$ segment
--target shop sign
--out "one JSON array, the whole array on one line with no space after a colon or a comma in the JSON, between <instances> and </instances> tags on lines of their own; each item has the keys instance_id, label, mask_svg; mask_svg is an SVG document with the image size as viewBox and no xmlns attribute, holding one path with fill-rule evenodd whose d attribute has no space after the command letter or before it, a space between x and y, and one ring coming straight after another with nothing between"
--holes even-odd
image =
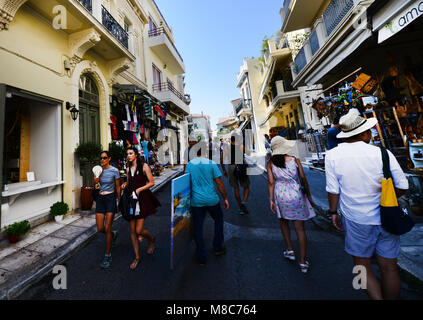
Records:
<instances>
[{"instance_id":1,"label":"shop sign","mask_svg":"<svg viewBox=\"0 0 423 320\"><path fill-rule=\"evenodd\" d=\"M403 29L414 21L418 18L423 15L423 0L415 0L412 4L402 11L396 16L386 25L379 31L379 43L381 43L394 35Z\"/></svg>"}]
</instances>

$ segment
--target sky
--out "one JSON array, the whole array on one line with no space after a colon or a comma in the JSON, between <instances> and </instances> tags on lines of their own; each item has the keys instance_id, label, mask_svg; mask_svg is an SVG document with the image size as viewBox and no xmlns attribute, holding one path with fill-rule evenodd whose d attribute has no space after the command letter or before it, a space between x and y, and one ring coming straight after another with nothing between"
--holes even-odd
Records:
<instances>
[{"instance_id":1,"label":"sky","mask_svg":"<svg viewBox=\"0 0 423 320\"><path fill-rule=\"evenodd\" d=\"M240 97L240 92L236 85L236 80L244 57L251 58L260 56L262 41L266 35L270 39L281 27L281 19L279 11L283 4L283 0L155 0L167 23L173 30L176 47L181 54L186 68L185 81L185 94L190 94L192 101L190 105L191 114L203 113L210 116L211 125L213 130L219 118L228 116L233 110L230 101Z\"/></svg>"}]
</instances>

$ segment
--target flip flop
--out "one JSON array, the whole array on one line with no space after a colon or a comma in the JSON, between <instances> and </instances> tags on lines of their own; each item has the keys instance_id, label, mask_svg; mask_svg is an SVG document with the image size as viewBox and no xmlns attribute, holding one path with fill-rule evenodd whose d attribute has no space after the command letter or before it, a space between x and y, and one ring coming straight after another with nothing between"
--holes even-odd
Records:
<instances>
[{"instance_id":1,"label":"flip flop","mask_svg":"<svg viewBox=\"0 0 423 320\"><path fill-rule=\"evenodd\" d=\"M147 250L147 254L152 255L154 253L155 249L155 240L156 240L154 236L153 239L150 243Z\"/></svg>"},{"instance_id":2,"label":"flip flop","mask_svg":"<svg viewBox=\"0 0 423 320\"><path fill-rule=\"evenodd\" d=\"M140 260L139 258L137 259L136 257L130 266L130 269L133 270L135 270L139 264Z\"/></svg>"}]
</instances>

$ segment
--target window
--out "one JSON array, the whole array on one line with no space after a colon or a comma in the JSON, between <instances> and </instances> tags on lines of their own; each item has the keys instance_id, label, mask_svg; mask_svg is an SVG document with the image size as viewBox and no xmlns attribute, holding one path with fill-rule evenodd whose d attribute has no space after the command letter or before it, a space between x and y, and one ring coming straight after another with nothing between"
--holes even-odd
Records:
<instances>
[{"instance_id":1,"label":"window","mask_svg":"<svg viewBox=\"0 0 423 320\"><path fill-rule=\"evenodd\" d=\"M157 26L151 17L149 19L149 30L152 31L156 31L157 27Z\"/></svg>"},{"instance_id":2,"label":"window","mask_svg":"<svg viewBox=\"0 0 423 320\"><path fill-rule=\"evenodd\" d=\"M160 69L154 64L152 65L153 73L153 90L156 90L161 91L161 88L162 78Z\"/></svg>"},{"instance_id":3,"label":"window","mask_svg":"<svg viewBox=\"0 0 423 320\"><path fill-rule=\"evenodd\" d=\"M46 183L60 180L61 175L60 170L59 154L60 150L60 126L59 113L60 107L56 102L33 97L29 94L22 94L11 89L12 94L10 98L6 99L4 136L3 173L3 184L8 185L16 183L27 182L27 172L34 172L35 180L41 183Z\"/></svg>"}]
</instances>

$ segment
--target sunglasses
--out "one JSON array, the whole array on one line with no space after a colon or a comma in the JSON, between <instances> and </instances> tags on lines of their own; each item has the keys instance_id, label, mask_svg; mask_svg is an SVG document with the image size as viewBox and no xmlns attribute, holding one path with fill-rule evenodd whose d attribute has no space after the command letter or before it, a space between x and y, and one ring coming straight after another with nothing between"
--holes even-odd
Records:
<instances>
[{"instance_id":1,"label":"sunglasses","mask_svg":"<svg viewBox=\"0 0 423 320\"><path fill-rule=\"evenodd\" d=\"M109 158L107 157L100 157L100 160L107 160Z\"/></svg>"}]
</instances>

